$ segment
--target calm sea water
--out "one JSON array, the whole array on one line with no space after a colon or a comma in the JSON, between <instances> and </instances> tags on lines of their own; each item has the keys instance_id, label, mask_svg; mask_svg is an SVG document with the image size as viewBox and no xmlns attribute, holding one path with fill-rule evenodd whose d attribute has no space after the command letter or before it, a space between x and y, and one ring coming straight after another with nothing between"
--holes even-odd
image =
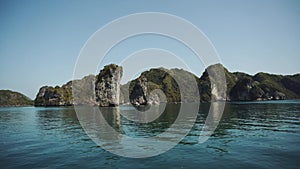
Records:
<instances>
[{"instance_id":1,"label":"calm sea water","mask_svg":"<svg viewBox=\"0 0 300 169\"><path fill-rule=\"evenodd\" d=\"M92 141L85 133L78 120L73 107L51 108L20 107L16 108L0 108L0 168L99 168L231 168L299 168L300 164L300 101L271 101L267 102L245 102L227 103L220 123L214 134L205 143L199 144L198 140L199 134L209 110L210 104L201 104L195 125L186 137L174 148L157 156L139 159L117 156L103 149ZM121 116L117 123L113 121L116 114L116 109L107 108L102 111L109 123L113 126L117 126L121 133L134 137L141 137L162 132L172 124L176 118L180 104L169 104L159 119L154 122L137 127L134 123ZM127 110L126 105L119 108L122 112Z\"/></svg>"}]
</instances>

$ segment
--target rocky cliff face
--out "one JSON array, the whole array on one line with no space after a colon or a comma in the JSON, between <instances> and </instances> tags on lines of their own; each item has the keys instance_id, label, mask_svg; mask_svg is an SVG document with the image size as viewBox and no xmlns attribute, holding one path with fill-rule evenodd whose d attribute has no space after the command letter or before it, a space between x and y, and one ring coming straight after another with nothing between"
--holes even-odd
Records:
<instances>
[{"instance_id":1,"label":"rocky cliff face","mask_svg":"<svg viewBox=\"0 0 300 169\"><path fill-rule=\"evenodd\" d=\"M238 72L232 73L230 72L220 64L209 66L205 71L200 78L197 77L191 73L181 69L169 69L159 68L151 69L142 73L137 79L131 81L124 85L120 85L120 81L123 73L122 67L112 64L104 67L97 76L91 75L79 80L71 81L60 87L59 86L53 87L45 86L41 88L35 100L35 106L63 106L77 104L88 104L102 106L116 106L125 103L130 103L134 105L138 105L157 104L161 102L199 102L199 92L200 94L200 101L204 102L220 100L235 101L274 100L291 99L300 99L300 74L289 76L275 75L264 73L259 73L253 76L243 73ZM226 81L226 85L222 84L221 77ZM73 97L72 88L77 97Z\"/></svg>"},{"instance_id":2,"label":"rocky cliff face","mask_svg":"<svg viewBox=\"0 0 300 169\"><path fill-rule=\"evenodd\" d=\"M201 77L198 80L198 84L201 100L203 102L215 101L220 100L229 100L229 98L228 94L234 85L236 80L234 76L225 68L220 64L215 64L217 65L212 65L207 68L203 73ZM224 88L224 84L219 83L223 81L227 82L226 83L226 88ZM220 81L219 80L220 78L224 79ZM215 82L212 85L211 81Z\"/></svg>"},{"instance_id":3,"label":"rocky cliff face","mask_svg":"<svg viewBox=\"0 0 300 169\"><path fill-rule=\"evenodd\" d=\"M292 99L296 99L300 98L300 95L296 91L300 89L300 84L298 80L290 76L275 75L264 73L259 73L253 76L248 75L247 77L240 77L237 81L233 89L231 90L230 95L231 100L236 101L243 101L264 100L277 100ZM290 84L294 84L292 88L286 87ZM285 84L288 80L289 84Z\"/></svg>"},{"instance_id":4,"label":"rocky cliff face","mask_svg":"<svg viewBox=\"0 0 300 169\"><path fill-rule=\"evenodd\" d=\"M233 77L232 76L229 71L220 64L215 64L217 65L213 65L209 66L198 80L198 86L200 94L201 100L205 102L210 101L223 101L228 99L227 94L228 96L228 91L230 91L233 85L234 81ZM227 83L224 86L223 82Z\"/></svg>"},{"instance_id":5,"label":"rocky cliff face","mask_svg":"<svg viewBox=\"0 0 300 169\"><path fill-rule=\"evenodd\" d=\"M31 99L24 95L20 93L14 91L6 90L0 90L0 107L15 106L31 106L33 105L33 101Z\"/></svg>"},{"instance_id":6,"label":"rocky cliff face","mask_svg":"<svg viewBox=\"0 0 300 169\"><path fill-rule=\"evenodd\" d=\"M232 89L230 93L230 99L233 100L242 100L246 101L253 100L257 100L257 98L261 98L262 97L264 93L262 89L258 87L258 83L253 80L253 79L249 77L245 77L238 80L235 85Z\"/></svg>"},{"instance_id":7,"label":"rocky cliff face","mask_svg":"<svg viewBox=\"0 0 300 169\"><path fill-rule=\"evenodd\" d=\"M78 105L98 105L95 98L95 82L96 76L92 75L89 75L80 80L76 80L72 81L72 88L71 88L73 96L73 104Z\"/></svg>"},{"instance_id":8,"label":"rocky cliff face","mask_svg":"<svg viewBox=\"0 0 300 169\"><path fill-rule=\"evenodd\" d=\"M71 81L61 87L57 86L55 87L47 86L43 86L39 91L34 102L34 105L37 106L69 106L73 104L72 91L72 83Z\"/></svg>"},{"instance_id":9,"label":"rocky cliff face","mask_svg":"<svg viewBox=\"0 0 300 169\"><path fill-rule=\"evenodd\" d=\"M149 101L148 94L148 87L149 89L148 81L146 77L142 75L136 81L136 82L133 87L132 91L130 95L130 102L134 105L147 105Z\"/></svg>"},{"instance_id":10,"label":"rocky cliff face","mask_svg":"<svg viewBox=\"0 0 300 169\"><path fill-rule=\"evenodd\" d=\"M142 73L141 76L131 82L128 88L129 88L130 102L134 105L159 104L161 102L190 102L197 101L197 88L192 87L194 81L194 86L197 86L197 77L190 73L181 69L173 69L169 70L162 68L157 68L155 69L151 69Z\"/></svg>"},{"instance_id":11,"label":"rocky cliff face","mask_svg":"<svg viewBox=\"0 0 300 169\"><path fill-rule=\"evenodd\" d=\"M149 104L151 100L148 94L152 91L158 89L164 94L168 102L197 102L197 96L196 98L197 91L191 86L191 78L186 78L190 76L196 79L200 95L200 100L203 102L215 101L219 100L228 101L243 101L266 100L276 100L300 98L300 95L295 94L300 87L299 83L295 80L294 76L283 76L260 73L254 76L239 72L233 73L230 72L220 64L216 64L208 67L199 79L194 75L183 70L177 69L173 69L169 70L161 68L162 69L151 69L142 73L140 77L132 81L131 82L129 88L130 98L130 102L135 105L142 105ZM160 98L162 94L156 96L154 103L161 102ZM183 88L180 88L178 84L178 79L181 79ZM219 80L223 78L226 83L226 86ZM288 86L294 90L292 91L284 86ZM183 98L181 93L185 89Z\"/></svg>"},{"instance_id":12,"label":"rocky cliff face","mask_svg":"<svg viewBox=\"0 0 300 169\"><path fill-rule=\"evenodd\" d=\"M104 107L105 106L114 106L119 105L120 85L120 80L122 76L122 68L116 65L112 64L104 67L97 76L91 75L84 77L83 79L71 81L61 87L57 86L56 87L46 86L42 87L39 91L34 102L34 106L68 106L76 104L77 105L96 105Z\"/></svg>"},{"instance_id":13,"label":"rocky cliff face","mask_svg":"<svg viewBox=\"0 0 300 169\"><path fill-rule=\"evenodd\" d=\"M101 70L99 74L95 83L96 101L100 104L98 105L104 107L111 106L116 106L120 104L120 82L123 72L122 67L114 64L110 64L112 65L105 66L103 70Z\"/></svg>"},{"instance_id":14,"label":"rocky cliff face","mask_svg":"<svg viewBox=\"0 0 300 169\"><path fill-rule=\"evenodd\" d=\"M259 73L253 76L243 73L237 72L233 73L229 72L226 68L223 68L225 73L227 86L227 90L226 95L227 93L226 101L244 101L267 100L274 100L295 99L299 99L300 97L299 93L296 92L300 90L300 76L298 75L289 76L275 75L264 73ZM206 70L201 77L199 81L199 88L201 95L201 101L206 101L215 100L212 98L211 85L208 75L207 70Z\"/></svg>"}]
</instances>

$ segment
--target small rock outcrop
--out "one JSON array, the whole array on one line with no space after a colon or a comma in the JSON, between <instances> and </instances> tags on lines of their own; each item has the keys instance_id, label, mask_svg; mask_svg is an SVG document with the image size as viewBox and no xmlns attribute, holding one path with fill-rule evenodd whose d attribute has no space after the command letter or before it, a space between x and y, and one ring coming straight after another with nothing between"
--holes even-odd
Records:
<instances>
[{"instance_id":1,"label":"small rock outcrop","mask_svg":"<svg viewBox=\"0 0 300 169\"><path fill-rule=\"evenodd\" d=\"M31 99L24 95L18 92L13 91L9 90L0 90L0 107L20 106L31 106L33 105L33 101Z\"/></svg>"},{"instance_id":2,"label":"small rock outcrop","mask_svg":"<svg viewBox=\"0 0 300 169\"><path fill-rule=\"evenodd\" d=\"M114 64L110 64L110 65L105 66L103 70L101 70L96 79L95 85L96 101L101 107L114 106L118 106L120 103L120 83L123 72L123 71L122 67Z\"/></svg>"},{"instance_id":3,"label":"small rock outcrop","mask_svg":"<svg viewBox=\"0 0 300 169\"><path fill-rule=\"evenodd\" d=\"M34 106L60 106L81 105L95 105L103 107L110 106L116 106L120 104L120 82L122 75L122 67L112 64L104 67L97 76L91 75L84 77L83 79L70 81L62 86L61 87L57 86L56 87L46 86L42 87L39 91L34 102Z\"/></svg>"},{"instance_id":4,"label":"small rock outcrop","mask_svg":"<svg viewBox=\"0 0 300 169\"><path fill-rule=\"evenodd\" d=\"M34 101L34 105L37 106L68 106L73 105L72 90L72 81L69 82L61 87L57 86L56 87L46 86L41 87Z\"/></svg>"}]
</instances>

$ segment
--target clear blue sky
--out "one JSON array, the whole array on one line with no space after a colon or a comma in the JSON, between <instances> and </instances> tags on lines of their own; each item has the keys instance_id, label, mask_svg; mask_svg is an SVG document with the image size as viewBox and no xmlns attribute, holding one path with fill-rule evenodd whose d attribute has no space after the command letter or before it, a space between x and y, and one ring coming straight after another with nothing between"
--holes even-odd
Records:
<instances>
[{"instance_id":1,"label":"clear blue sky","mask_svg":"<svg viewBox=\"0 0 300 169\"><path fill-rule=\"evenodd\" d=\"M101 27L113 20L126 15L138 12L166 12L187 19L203 31L213 43L219 54L223 65L231 71L242 71L250 74L254 74L261 71L279 74L294 74L300 72L300 1L282 0L264 0L242 1L238 0L218 1L176 1L171 0L159 1L71 1L52 0L44 1L1 0L0 5L0 89L9 89L21 92L32 98L34 98L40 87L44 85L61 85L72 79L75 62L80 50L90 36ZM194 72L199 76L203 72Z\"/></svg>"}]
</instances>

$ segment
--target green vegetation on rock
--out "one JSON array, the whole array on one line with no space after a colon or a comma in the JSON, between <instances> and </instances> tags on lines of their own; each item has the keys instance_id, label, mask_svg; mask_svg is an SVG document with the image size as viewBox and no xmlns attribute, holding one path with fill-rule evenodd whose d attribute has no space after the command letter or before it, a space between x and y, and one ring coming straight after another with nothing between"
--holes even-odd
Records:
<instances>
[{"instance_id":1,"label":"green vegetation on rock","mask_svg":"<svg viewBox=\"0 0 300 169\"><path fill-rule=\"evenodd\" d=\"M76 104L77 105L88 105L111 106L115 106L119 104L120 86L120 81L122 74L122 67L114 64L111 64L104 67L97 76L91 75L86 76L80 80L76 80L70 81L60 87L58 86L54 87L48 86L41 87L35 99L35 106L68 106Z\"/></svg>"},{"instance_id":2,"label":"green vegetation on rock","mask_svg":"<svg viewBox=\"0 0 300 169\"><path fill-rule=\"evenodd\" d=\"M265 100L300 99L300 74L283 76L284 75L274 75L266 73L259 73L254 76L239 72L230 72L220 64L210 65L203 73L200 78L187 71L180 69L153 68L144 72L137 78L121 86L120 81L122 75L122 67L114 64L111 64L104 67L97 76L91 75L87 76L80 80L71 81L61 87L50 87L46 86L41 88L35 100L35 106L61 106L74 105L72 89L80 96L78 100L75 100L75 104L90 104L102 106L116 106L120 104L129 103L137 105L155 104L161 102L200 102L206 102L219 100L228 101L242 101ZM222 83L226 81L225 85Z\"/></svg>"},{"instance_id":3,"label":"green vegetation on rock","mask_svg":"<svg viewBox=\"0 0 300 169\"><path fill-rule=\"evenodd\" d=\"M61 87L58 86L54 87L48 86L41 87L34 102L35 106L67 106L72 105L73 100L72 95L72 83L71 81Z\"/></svg>"},{"instance_id":4,"label":"green vegetation on rock","mask_svg":"<svg viewBox=\"0 0 300 169\"><path fill-rule=\"evenodd\" d=\"M160 98L162 98L162 93L163 93L167 99L163 101L174 102L192 102L199 101L199 98L196 97L199 96L199 92L193 86L193 81L195 86L197 86L197 77L191 73L181 69L170 69L170 70L162 68L153 68L148 71L143 72L140 77L132 81L129 86L130 100L131 104L147 104L147 102L161 102ZM150 95L151 91L155 90L160 90L163 92L155 94L158 96L152 97ZM185 90L180 92L180 89Z\"/></svg>"},{"instance_id":5,"label":"green vegetation on rock","mask_svg":"<svg viewBox=\"0 0 300 169\"><path fill-rule=\"evenodd\" d=\"M7 106L31 106L33 105L33 101L31 99L24 95L20 93L14 91L8 90L0 90L0 107Z\"/></svg>"}]
</instances>

